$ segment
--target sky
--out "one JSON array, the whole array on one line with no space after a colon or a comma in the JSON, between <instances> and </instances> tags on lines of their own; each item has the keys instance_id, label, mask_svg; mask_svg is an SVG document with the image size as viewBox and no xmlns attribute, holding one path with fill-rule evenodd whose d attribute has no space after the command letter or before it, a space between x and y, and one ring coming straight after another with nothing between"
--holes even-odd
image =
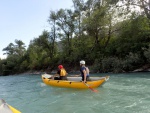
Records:
<instances>
[{"instance_id":1,"label":"sky","mask_svg":"<svg viewBox=\"0 0 150 113\"><path fill-rule=\"evenodd\" d=\"M1 51L11 43L15 44L15 39L20 40L26 44L27 48L30 42L30 41L42 34L42 33L44 30L48 30L49 32L50 27L49 23L47 21L49 17L50 11L56 11L63 7L63 9L67 8L71 9L73 5L72 0L0 0L0 58L4 58L7 57L2 54L6 52L5 51Z\"/></svg>"}]
</instances>

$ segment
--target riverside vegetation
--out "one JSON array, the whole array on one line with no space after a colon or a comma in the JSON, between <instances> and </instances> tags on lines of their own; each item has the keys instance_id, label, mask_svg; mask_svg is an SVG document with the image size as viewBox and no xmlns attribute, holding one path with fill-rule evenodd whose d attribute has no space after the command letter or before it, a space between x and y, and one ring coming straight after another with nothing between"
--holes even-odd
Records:
<instances>
[{"instance_id":1,"label":"riverside vegetation","mask_svg":"<svg viewBox=\"0 0 150 113\"><path fill-rule=\"evenodd\" d=\"M79 65L79 61L83 59L93 72L129 72L144 66L143 70L147 70L150 66L150 1L142 0L102 0L72 0L73 4L74 4L72 9L60 9L57 11L50 11L48 20L51 30L49 31L44 30L40 36L35 38L31 40L29 45L26 49L25 43L20 40L15 39L15 43L11 43L6 47L3 50L7 57L6 59L0 59L0 75L5 75L16 74L25 72L30 71L45 71L50 72L56 69L59 64L63 64L65 68L69 71L78 70Z\"/></svg>"}]
</instances>

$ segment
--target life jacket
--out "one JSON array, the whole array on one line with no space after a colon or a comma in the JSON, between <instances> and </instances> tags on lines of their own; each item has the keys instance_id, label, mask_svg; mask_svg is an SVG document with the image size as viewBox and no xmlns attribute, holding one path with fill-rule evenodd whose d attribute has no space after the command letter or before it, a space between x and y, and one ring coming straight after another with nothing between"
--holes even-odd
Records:
<instances>
[{"instance_id":1,"label":"life jacket","mask_svg":"<svg viewBox=\"0 0 150 113\"><path fill-rule=\"evenodd\" d=\"M60 76L66 76L67 73L65 69L62 68L60 71Z\"/></svg>"},{"instance_id":2,"label":"life jacket","mask_svg":"<svg viewBox=\"0 0 150 113\"><path fill-rule=\"evenodd\" d=\"M89 68L87 67L82 67L80 68L81 76L84 76L83 70L87 71L86 72L86 76L89 76Z\"/></svg>"},{"instance_id":3,"label":"life jacket","mask_svg":"<svg viewBox=\"0 0 150 113\"><path fill-rule=\"evenodd\" d=\"M86 73L88 77L89 75L89 68L87 67L85 67Z\"/></svg>"}]
</instances>

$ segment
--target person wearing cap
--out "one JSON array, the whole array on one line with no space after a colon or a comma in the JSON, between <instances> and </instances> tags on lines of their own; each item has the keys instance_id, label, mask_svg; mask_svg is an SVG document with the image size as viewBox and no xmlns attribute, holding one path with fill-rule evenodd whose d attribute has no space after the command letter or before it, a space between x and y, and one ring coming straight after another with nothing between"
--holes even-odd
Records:
<instances>
[{"instance_id":1,"label":"person wearing cap","mask_svg":"<svg viewBox=\"0 0 150 113\"><path fill-rule=\"evenodd\" d=\"M63 80L67 80L67 76L66 78L67 73L63 66L64 65L59 65L58 68L57 74L54 76L59 75L59 78L56 79Z\"/></svg>"},{"instance_id":2,"label":"person wearing cap","mask_svg":"<svg viewBox=\"0 0 150 113\"><path fill-rule=\"evenodd\" d=\"M85 62L86 61L82 60L80 62L80 69L82 80L85 84L86 81L90 81L89 76L89 69L85 66Z\"/></svg>"}]
</instances>

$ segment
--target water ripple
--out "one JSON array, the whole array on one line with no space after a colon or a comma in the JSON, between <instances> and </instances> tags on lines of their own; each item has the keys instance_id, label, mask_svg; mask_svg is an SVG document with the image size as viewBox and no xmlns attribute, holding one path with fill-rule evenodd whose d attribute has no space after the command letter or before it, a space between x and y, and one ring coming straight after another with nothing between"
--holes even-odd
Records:
<instances>
[{"instance_id":1,"label":"water ripple","mask_svg":"<svg viewBox=\"0 0 150 113\"><path fill-rule=\"evenodd\" d=\"M137 105L136 102L128 106L126 106L123 108L133 107Z\"/></svg>"},{"instance_id":2,"label":"water ripple","mask_svg":"<svg viewBox=\"0 0 150 113\"><path fill-rule=\"evenodd\" d=\"M64 88L57 88L48 86L43 83L40 75L38 76L25 75L15 76L0 77L0 97L7 101L10 104L18 109L24 113L150 113L150 103L149 105L150 95L149 78L150 73L137 73L139 74L134 73L128 74L129 73L125 74L114 74L110 75L110 80L105 83L103 87L100 87L96 89L100 91L97 93L91 92L91 90L68 89Z\"/></svg>"}]
</instances>

